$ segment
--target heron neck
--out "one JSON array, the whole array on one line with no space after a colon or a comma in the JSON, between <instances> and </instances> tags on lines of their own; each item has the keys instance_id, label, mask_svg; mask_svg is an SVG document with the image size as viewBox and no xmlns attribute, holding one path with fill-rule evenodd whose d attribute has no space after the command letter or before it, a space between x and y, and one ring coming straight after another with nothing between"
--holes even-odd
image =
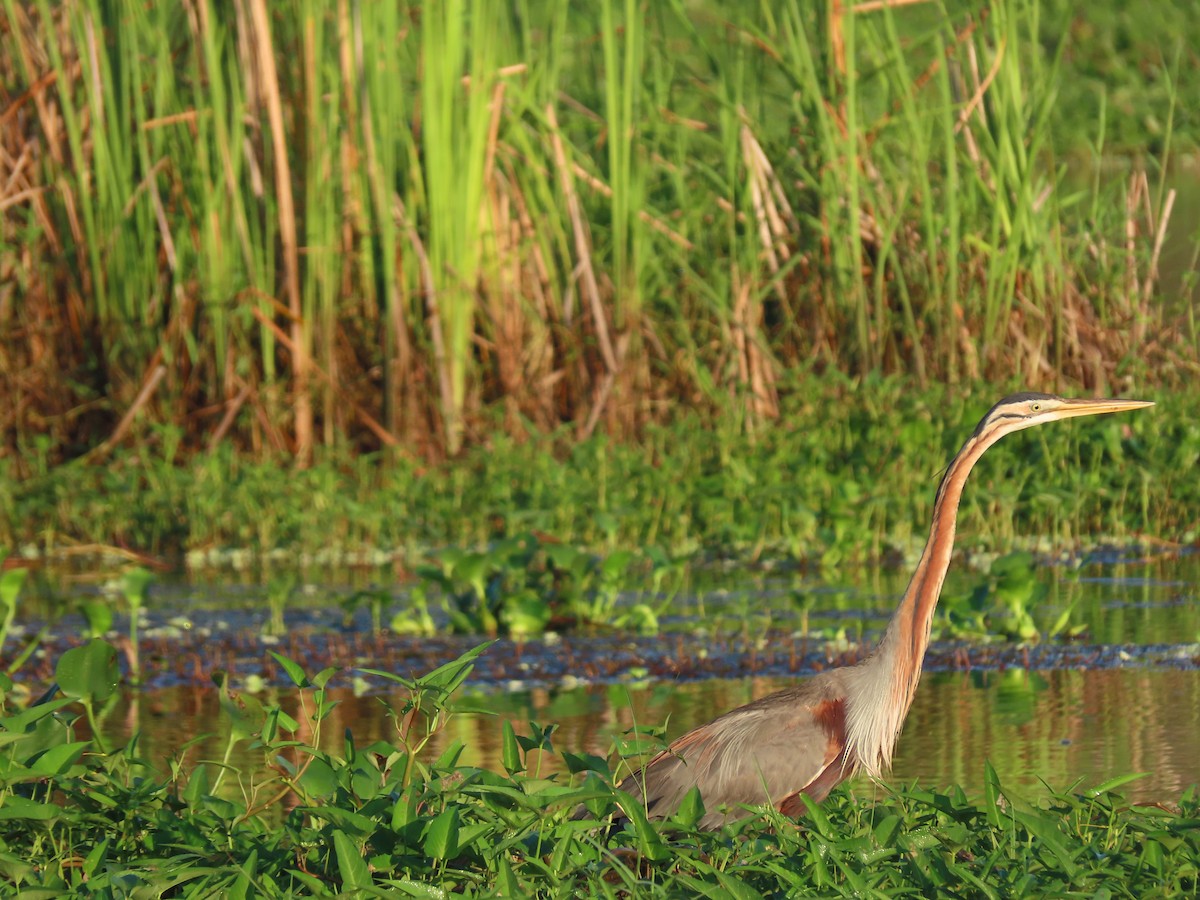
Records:
<instances>
[{"instance_id":1,"label":"heron neck","mask_svg":"<svg viewBox=\"0 0 1200 900\"><path fill-rule=\"evenodd\" d=\"M978 460L998 436L972 436L949 465L940 485L935 500L930 535L907 589L876 651L880 655L891 654L895 656L893 698L907 711L920 678L923 659L929 641L932 619L951 559L959 504L967 477Z\"/></svg>"}]
</instances>

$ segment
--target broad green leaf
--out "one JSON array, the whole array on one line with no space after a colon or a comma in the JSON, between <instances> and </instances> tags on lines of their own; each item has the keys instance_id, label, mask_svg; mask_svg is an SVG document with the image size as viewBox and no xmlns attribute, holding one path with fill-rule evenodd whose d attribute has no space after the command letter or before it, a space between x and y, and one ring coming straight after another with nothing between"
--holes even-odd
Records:
<instances>
[{"instance_id":1,"label":"broad green leaf","mask_svg":"<svg viewBox=\"0 0 1200 900\"><path fill-rule=\"evenodd\" d=\"M344 891L352 891L366 889L372 885L372 876L359 848L353 840L339 829L332 832L339 873Z\"/></svg>"},{"instance_id":2,"label":"broad green leaf","mask_svg":"<svg viewBox=\"0 0 1200 900\"><path fill-rule=\"evenodd\" d=\"M89 636L93 638L101 637L113 628L113 612L110 603L103 599L91 599L80 602L78 606L87 623Z\"/></svg>"},{"instance_id":3,"label":"broad green leaf","mask_svg":"<svg viewBox=\"0 0 1200 900\"><path fill-rule=\"evenodd\" d=\"M452 859L458 855L459 841L459 815L457 807L449 807L426 825L423 843L424 852L432 859L445 860Z\"/></svg>"},{"instance_id":4,"label":"broad green leaf","mask_svg":"<svg viewBox=\"0 0 1200 900\"><path fill-rule=\"evenodd\" d=\"M59 745L51 748L42 753L32 765L32 770L46 777L54 777L60 775L76 763L86 748L90 747L90 742L73 742Z\"/></svg>"},{"instance_id":5,"label":"broad green leaf","mask_svg":"<svg viewBox=\"0 0 1200 900\"><path fill-rule=\"evenodd\" d=\"M0 571L0 605L10 610L16 606L18 597L30 569L23 567Z\"/></svg>"},{"instance_id":6,"label":"broad green leaf","mask_svg":"<svg viewBox=\"0 0 1200 900\"><path fill-rule=\"evenodd\" d=\"M672 820L687 828L695 828L706 813L706 809L698 788L693 786L685 795L673 817Z\"/></svg>"},{"instance_id":7,"label":"broad green leaf","mask_svg":"<svg viewBox=\"0 0 1200 900\"><path fill-rule=\"evenodd\" d=\"M304 688L309 688L313 686L300 665L278 653L270 650L270 654L284 670L288 676L297 687Z\"/></svg>"},{"instance_id":8,"label":"broad green leaf","mask_svg":"<svg viewBox=\"0 0 1200 900\"><path fill-rule=\"evenodd\" d=\"M43 821L49 821L57 818L63 813L63 809L58 805L41 801L36 801L16 795L9 795L0 799L0 821L20 820Z\"/></svg>"},{"instance_id":9,"label":"broad green leaf","mask_svg":"<svg viewBox=\"0 0 1200 900\"><path fill-rule=\"evenodd\" d=\"M55 677L64 694L69 697L102 701L108 698L116 689L119 678L116 649L106 641L94 639L82 646L73 648L63 653L56 667Z\"/></svg>"},{"instance_id":10,"label":"broad green leaf","mask_svg":"<svg viewBox=\"0 0 1200 900\"><path fill-rule=\"evenodd\" d=\"M642 801L631 795L620 796L623 792L617 791L618 801L622 810L633 826L638 840L637 849L648 859L656 861L670 858L671 852L664 843L658 832L651 824L642 805Z\"/></svg>"},{"instance_id":11,"label":"broad green leaf","mask_svg":"<svg viewBox=\"0 0 1200 900\"><path fill-rule=\"evenodd\" d=\"M126 572L123 581L123 592L130 607L135 610L144 605L149 585L154 581L154 574L143 567L137 567Z\"/></svg>"}]
</instances>

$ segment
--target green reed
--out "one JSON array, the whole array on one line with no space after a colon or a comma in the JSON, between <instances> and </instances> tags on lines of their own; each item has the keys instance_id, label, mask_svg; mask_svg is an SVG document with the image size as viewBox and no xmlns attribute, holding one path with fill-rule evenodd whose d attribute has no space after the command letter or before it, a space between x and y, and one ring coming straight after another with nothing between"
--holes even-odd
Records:
<instances>
[{"instance_id":1,"label":"green reed","mask_svg":"<svg viewBox=\"0 0 1200 900\"><path fill-rule=\"evenodd\" d=\"M498 432L551 431L569 421L577 438L599 429L623 438L669 420L675 398L750 432L777 417L789 370L908 374L921 384L991 378L1044 387L1101 386L1131 377L1169 379L1195 351L1193 330L1164 339L1178 306L1158 296L1152 262L1169 203L1161 185L1067 187L1064 153L1079 150L1056 96L1069 87L1067 12L1046 0L994 2L984 16L930 3L858 12L789 0L779 5L606 2L576 15L563 0L524 0L511 9L480 2L374 4L312 0L283 7L202 2L188 7L114 0L26 7L5 2L0 75L32 153L18 180L28 193L5 208L4 263L27 273L13 333L50 334L55 354L15 344L17 367L35 361L30 406L0 421L9 442L26 448L39 430L53 434L55 451L110 439L152 441L156 422L181 426L188 451L228 441L257 455L288 451L307 462L307 446L402 447L434 459ZM1173 152L1175 88L1167 89L1162 153ZM1102 153L1105 125L1089 124L1086 138ZM1154 336L1161 360L1147 367L1143 347ZM18 390L7 368L0 389Z\"/></svg>"}]
</instances>

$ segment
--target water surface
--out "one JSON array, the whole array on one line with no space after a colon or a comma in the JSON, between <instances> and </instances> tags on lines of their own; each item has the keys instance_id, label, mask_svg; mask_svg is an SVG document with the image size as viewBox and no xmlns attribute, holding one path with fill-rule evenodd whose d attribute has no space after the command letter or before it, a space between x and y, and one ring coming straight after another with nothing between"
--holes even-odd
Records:
<instances>
[{"instance_id":1,"label":"water surface","mask_svg":"<svg viewBox=\"0 0 1200 900\"><path fill-rule=\"evenodd\" d=\"M1115 669L1090 671L943 673L925 676L899 743L891 782L943 789L959 784L972 796L982 791L985 760L990 760L1007 789L1032 799L1051 789L1094 786L1123 773L1146 772L1147 776L1121 789L1127 797L1140 802L1176 802L1185 788L1200 783L1200 669L1184 670ZM614 739L633 726L666 723L670 738L711 719L715 713L751 701L792 683L789 679L755 678L562 689L473 692L464 701L496 711L493 715L464 714L456 717L430 751L436 753L455 737L466 744L462 762L500 770L501 720L509 719L519 733L529 733L528 721L559 725L553 739L558 749L607 755ZM104 728L117 741L136 729L142 733L139 755L161 767L204 728L224 731L214 691L190 686L130 695L109 715ZM388 716L384 701L400 706L401 695L357 696L345 689L333 692L340 704L323 724L323 743L330 752L341 753L347 728L359 746L396 739L395 720ZM219 759L225 747L214 735L188 750L188 760ZM263 769L263 756L241 745L230 762L248 772ZM544 773L560 771L557 758L547 755L530 763ZM297 713L294 698L284 695L284 706ZM872 791L871 783L860 779L855 790Z\"/></svg>"}]
</instances>

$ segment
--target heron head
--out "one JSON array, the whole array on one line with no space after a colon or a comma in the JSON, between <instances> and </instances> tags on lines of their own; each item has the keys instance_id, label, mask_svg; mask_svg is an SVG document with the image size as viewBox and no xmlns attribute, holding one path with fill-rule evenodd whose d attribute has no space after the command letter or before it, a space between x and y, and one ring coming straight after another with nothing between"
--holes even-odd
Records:
<instances>
[{"instance_id":1,"label":"heron head","mask_svg":"<svg viewBox=\"0 0 1200 900\"><path fill-rule=\"evenodd\" d=\"M1048 422L1074 417L1111 413L1140 408L1154 405L1152 401L1111 398L1093 399L1086 398L1070 399L1048 394L1033 392L1020 392L1001 399L982 419L973 436L978 437L994 433L996 438L1005 434Z\"/></svg>"}]
</instances>

